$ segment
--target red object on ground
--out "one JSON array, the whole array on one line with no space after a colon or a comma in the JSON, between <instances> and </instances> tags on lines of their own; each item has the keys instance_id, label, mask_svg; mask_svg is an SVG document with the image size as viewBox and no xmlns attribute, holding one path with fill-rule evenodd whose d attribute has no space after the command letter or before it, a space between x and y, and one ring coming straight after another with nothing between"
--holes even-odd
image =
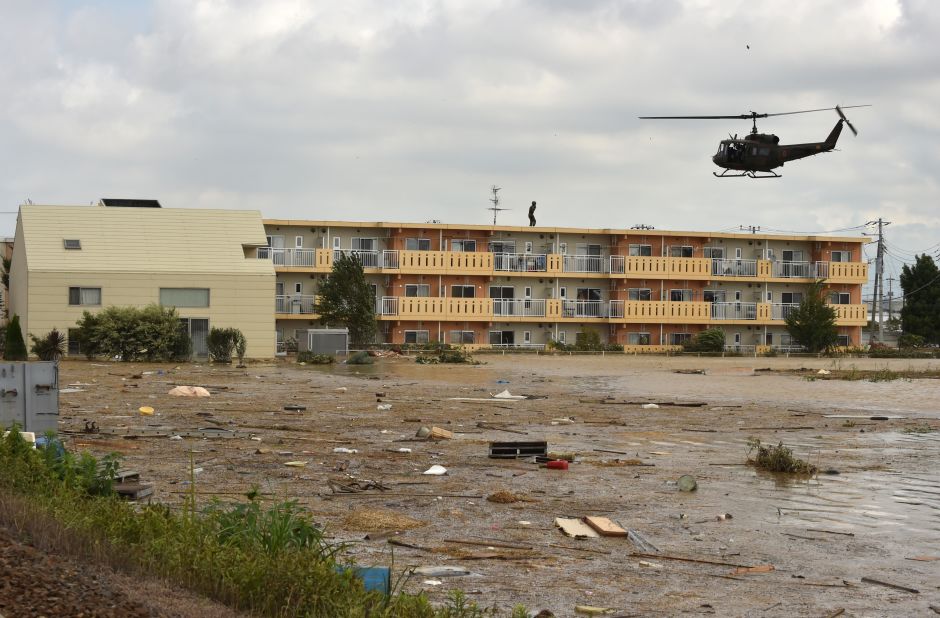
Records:
<instances>
[{"instance_id":1,"label":"red object on ground","mask_svg":"<svg viewBox=\"0 0 940 618\"><path fill-rule=\"evenodd\" d=\"M546 467L549 469L568 470L568 461L562 460L555 460L547 462Z\"/></svg>"}]
</instances>

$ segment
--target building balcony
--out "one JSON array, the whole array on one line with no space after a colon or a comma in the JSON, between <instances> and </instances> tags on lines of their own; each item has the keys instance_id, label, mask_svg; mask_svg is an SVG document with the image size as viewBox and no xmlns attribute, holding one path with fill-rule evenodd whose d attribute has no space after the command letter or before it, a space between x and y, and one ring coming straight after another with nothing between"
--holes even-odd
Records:
<instances>
[{"instance_id":1,"label":"building balcony","mask_svg":"<svg viewBox=\"0 0 940 618\"><path fill-rule=\"evenodd\" d=\"M275 296L275 314L297 316L312 316L316 315L316 297L312 295L279 295Z\"/></svg>"},{"instance_id":2,"label":"building balcony","mask_svg":"<svg viewBox=\"0 0 940 618\"><path fill-rule=\"evenodd\" d=\"M610 320L620 320L634 322L642 321L669 323L708 323L711 319L711 303L707 302L693 301L678 302L672 301L635 301L613 300L610 304Z\"/></svg>"},{"instance_id":3,"label":"building balcony","mask_svg":"<svg viewBox=\"0 0 940 618\"><path fill-rule=\"evenodd\" d=\"M499 272L547 272L548 267L546 254L507 253L493 253L493 270Z\"/></svg>"},{"instance_id":4,"label":"building balcony","mask_svg":"<svg viewBox=\"0 0 940 618\"><path fill-rule=\"evenodd\" d=\"M546 317L546 299L492 299L493 314L496 318L513 317Z\"/></svg>"},{"instance_id":5,"label":"building balcony","mask_svg":"<svg viewBox=\"0 0 940 618\"><path fill-rule=\"evenodd\" d=\"M623 257L621 256L615 256L605 257L598 255L565 255L563 258L563 272L569 273L608 273L611 269L611 262L614 257Z\"/></svg>"},{"instance_id":6,"label":"building balcony","mask_svg":"<svg viewBox=\"0 0 940 618\"><path fill-rule=\"evenodd\" d=\"M332 269L333 251L326 249L282 248L258 247L256 255L258 259L270 260L276 268L299 268L323 270L328 270Z\"/></svg>"}]
</instances>

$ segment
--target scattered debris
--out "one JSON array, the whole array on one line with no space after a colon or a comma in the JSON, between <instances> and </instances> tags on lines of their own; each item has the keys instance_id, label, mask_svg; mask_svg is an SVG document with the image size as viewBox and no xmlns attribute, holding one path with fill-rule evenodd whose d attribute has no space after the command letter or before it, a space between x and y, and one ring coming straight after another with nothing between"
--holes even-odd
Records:
<instances>
[{"instance_id":1,"label":"scattered debris","mask_svg":"<svg viewBox=\"0 0 940 618\"><path fill-rule=\"evenodd\" d=\"M693 476L689 475L683 475L677 480L677 485L679 490L685 492L691 492L697 490L697 481Z\"/></svg>"},{"instance_id":2,"label":"scattered debris","mask_svg":"<svg viewBox=\"0 0 940 618\"><path fill-rule=\"evenodd\" d=\"M545 463L545 467L549 469L560 470L569 470L569 462L564 460L552 460Z\"/></svg>"},{"instance_id":3,"label":"scattered debris","mask_svg":"<svg viewBox=\"0 0 940 618\"><path fill-rule=\"evenodd\" d=\"M628 536L627 530L621 527L608 518L597 516L588 516L583 519L589 526L598 532L601 536L622 537Z\"/></svg>"},{"instance_id":4,"label":"scattered debris","mask_svg":"<svg viewBox=\"0 0 940 618\"><path fill-rule=\"evenodd\" d=\"M355 449L351 449L344 447L337 447L333 449L333 453L346 454L357 454L359 450Z\"/></svg>"},{"instance_id":5,"label":"scattered debris","mask_svg":"<svg viewBox=\"0 0 940 618\"><path fill-rule=\"evenodd\" d=\"M659 549L642 536L637 530L632 529L628 529L627 534L629 540L638 548L643 552L650 554L654 554L659 553Z\"/></svg>"},{"instance_id":6,"label":"scattered debris","mask_svg":"<svg viewBox=\"0 0 940 618\"><path fill-rule=\"evenodd\" d=\"M551 425L569 425L575 423L574 417L559 417L551 420Z\"/></svg>"},{"instance_id":7,"label":"scattered debris","mask_svg":"<svg viewBox=\"0 0 940 618\"><path fill-rule=\"evenodd\" d=\"M600 536L595 530L579 519L573 518L555 518L554 523L565 535L576 539L597 538Z\"/></svg>"},{"instance_id":8,"label":"scattered debris","mask_svg":"<svg viewBox=\"0 0 940 618\"><path fill-rule=\"evenodd\" d=\"M428 585L435 586L442 585L443 582L441 580L431 579L427 579L429 580L425 580L421 583L424 585Z\"/></svg>"},{"instance_id":9,"label":"scattered debris","mask_svg":"<svg viewBox=\"0 0 940 618\"><path fill-rule=\"evenodd\" d=\"M437 427L431 427L428 437L428 439L434 440L447 439L452 439L454 434L451 431Z\"/></svg>"},{"instance_id":10,"label":"scattered debris","mask_svg":"<svg viewBox=\"0 0 940 618\"><path fill-rule=\"evenodd\" d=\"M882 586L902 591L905 591L914 594L919 594L920 590L916 589L871 578L867 577L862 577L861 580L864 583L868 583Z\"/></svg>"},{"instance_id":11,"label":"scattered debris","mask_svg":"<svg viewBox=\"0 0 940 618\"><path fill-rule=\"evenodd\" d=\"M519 400L523 399L527 399L529 397L522 395L512 395L508 389L506 389L496 394L493 394L492 397L496 399Z\"/></svg>"},{"instance_id":12,"label":"scattered debris","mask_svg":"<svg viewBox=\"0 0 940 618\"><path fill-rule=\"evenodd\" d=\"M154 408L149 406L142 406L138 408L138 409L141 415L152 416L154 413Z\"/></svg>"},{"instance_id":13,"label":"scattered debris","mask_svg":"<svg viewBox=\"0 0 940 618\"><path fill-rule=\"evenodd\" d=\"M649 403L641 406L644 409L659 409L660 405L653 403Z\"/></svg>"},{"instance_id":14,"label":"scattered debris","mask_svg":"<svg viewBox=\"0 0 940 618\"><path fill-rule=\"evenodd\" d=\"M586 615L603 615L613 613L614 610L610 608L604 607L581 605L577 605L575 608L575 613Z\"/></svg>"},{"instance_id":15,"label":"scattered debris","mask_svg":"<svg viewBox=\"0 0 940 618\"><path fill-rule=\"evenodd\" d=\"M414 574L433 577L441 577L462 576L471 575L470 571L461 567L451 566L425 566L423 567L417 567L412 570Z\"/></svg>"},{"instance_id":16,"label":"scattered debris","mask_svg":"<svg viewBox=\"0 0 940 618\"><path fill-rule=\"evenodd\" d=\"M348 388L346 387L339 387L335 389L335 392L342 393L343 393L347 392Z\"/></svg>"},{"instance_id":17,"label":"scattered debris","mask_svg":"<svg viewBox=\"0 0 940 618\"><path fill-rule=\"evenodd\" d=\"M392 404L378 404L375 408L379 411L387 411L392 409Z\"/></svg>"},{"instance_id":18,"label":"scattered debris","mask_svg":"<svg viewBox=\"0 0 940 618\"><path fill-rule=\"evenodd\" d=\"M760 565L749 567L736 567L729 575L737 575L755 573L767 573L775 571L774 565L771 565Z\"/></svg>"},{"instance_id":19,"label":"scattered debris","mask_svg":"<svg viewBox=\"0 0 940 618\"><path fill-rule=\"evenodd\" d=\"M177 386L169 391L168 394L175 396L198 397L210 397L209 391L202 387L194 386Z\"/></svg>"},{"instance_id":20,"label":"scattered debris","mask_svg":"<svg viewBox=\"0 0 940 618\"><path fill-rule=\"evenodd\" d=\"M294 467L304 467L306 466L308 462L306 461L290 461L284 463L285 466Z\"/></svg>"},{"instance_id":21,"label":"scattered debris","mask_svg":"<svg viewBox=\"0 0 940 618\"><path fill-rule=\"evenodd\" d=\"M830 375L831 373L831 371L824 369L819 369L816 373L819 375Z\"/></svg>"},{"instance_id":22,"label":"scattered debris","mask_svg":"<svg viewBox=\"0 0 940 618\"><path fill-rule=\"evenodd\" d=\"M306 411L306 406L302 405L286 405L282 408L286 411Z\"/></svg>"},{"instance_id":23,"label":"scattered debris","mask_svg":"<svg viewBox=\"0 0 940 618\"><path fill-rule=\"evenodd\" d=\"M422 473L424 475L434 475L438 476L447 474L447 469L440 465L433 465L427 470Z\"/></svg>"},{"instance_id":24,"label":"scattered debris","mask_svg":"<svg viewBox=\"0 0 940 618\"><path fill-rule=\"evenodd\" d=\"M431 432L430 428L425 426L421 426L416 433L416 437L424 439L429 437Z\"/></svg>"},{"instance_id":25,"label":"scattered debris","mask_svg":"<svg viewBox=\"0 0 940 618\"><path fill-rule=\"evenodd\" d=\"M513 493L505 490L501 490L487 496L486 500L490 502L503 504L514 503L520 501L520 497Z\"/></svg>"},{"instance_id":26,"label":"scattered debris","mask_svg":"<svg viewBox=\"0 0 940 618\"><path fill-rule=\"evenodd\" d=\"M344 518L344 525L349 529L368 532L397 531L409 530L425 526L427 523L393 511L384 509L357 509L352 511Z\"/></svg>"},{"instance_id":27,"label":"scattered debris","mask_svg":"<svg viewBox=\"0 0 940 618\"><path fill-rule=\"evenodd\" d=\"M547 453L547 441L512 441L510 442L490 442L489 447L489 458L515 458L537 456L545 456Z\"/></svg>"}]
</instances>

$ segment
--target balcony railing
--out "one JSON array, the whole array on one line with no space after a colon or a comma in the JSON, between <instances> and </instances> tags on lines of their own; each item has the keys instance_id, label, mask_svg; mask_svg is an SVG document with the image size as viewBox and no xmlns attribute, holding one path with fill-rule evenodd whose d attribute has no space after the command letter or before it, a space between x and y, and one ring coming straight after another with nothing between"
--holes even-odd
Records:
<instances>
[{"instance_id":1,"label":"balcony railing","mask_svg":"<svg viewBox=\"0 0 940 618\"><path fill-rule=\"evenodd\" d=\"M259 247L257 251L257 259L270 259L275 266L300 266L313 267L316 263L316 249L285 248Z\"/></svg>"},{"instance_id":2,"label":"balcony railing","mask_svg":"<svg viewBox=\"0 0 940 618\"><path fill-rule=\"evenodd\" d=\"M496 349L529 349L542 350L545 348L545 344L524 343L499 343L497 344L489 344L489 347Z\"/></svg>"},{"instance_id":3,"label":"balcony railing","mask_svg":"<svg viewBox=\"0 0 940 618\"><path fill-rule=\"evenodd\" d=\"M377 307L377 313L381 315L398 315L398 297L382 297L381 299L377 299L378 306Z\"/></svg>"},{"instance_id":4,"label":"balcony railing","mask_svg":"<svg viewBox=\"0 0 940 618\"><path fill-rule=\"evenodd\" d=\"M772 263L772 276L776 278L812 278L816 276L816 271L815 264L810 262L794 261L776 261Z\"/></svg>"},{"instance_id":5,"label":"balcony railing","mask_svg":"<svg viewBox=\"0 0 940 618\"><path fill-rule=\"evenodd\" d=\"M712 303L711 308L711 319L716 320L757 320L757 303L732 302L730 303Z\"/></svg>"},{"instance_id":6,"label":"balcony railing","mask_svg":"<svg viewBox=\"0 0 940 618\"><path fill-rule=\"evenodd\" d=\"M544 317L546 314L546 303L545 299L493 299L493 315L498 316Z\"/></svg>"},{"instance_id":7,"label":"balcony railing","mask_svg":"<svg viewBox=\"0 0 940 618\"><path fill-rule=\"evenodd\" d=\"M498 271L521 272L544 272L547 270L546 265L546 254L540 254L498 253L494 253L494 270Z\"/></svg>"},{"instance_id":8,"label":"balcony railing","mask_svg":"<svg viewBox=\"0 0 940 618\"><path fill-rule=\"evenodd\" d=\"M381 256L381 260L382 268L397 269L399 268L399 252L396 250L383 250Z\"/></svg>"},{"instance_id":9,"label":"balcony railing","mask_svg":"<svg viewBox=\"0 0 940 618\"><path fill-rule=\"evenodd\" d=\"M567 318L608 318L608 304L603 301L578 301L566 300L562 302L562 317Z\"/></svg>"},{"instance_id":10,"label":"balcony railing","mask_svg":"<svg viewBox=\"0 0 940 618\"><path fill-rule=\"evenodd\" d=\"M776 303L771 305L771 319L776 320L785 320L793 312L798 309L800 305L797 303Z\"/></svg>"},{"instance_id":11,"label":"balcony railing","mask_svg":"<svg viewBox=\"0 0 940 618\"><path fill-rule=\"evenodd\" d=\"M621 255L611 255L609 258L609 272L612 274L625 274L625 257Z\"/></svg>"},{"instance_id":12,"label":"balcony railing","mask_svg":"<svg viewBox=\"0 0 940 618\"><path fill-rule=\"evenodd\" d=\"M384 252L372 250L338 250L334 249L334 260L337 260L342 255L349 257L357 257L361 262L363 268L381 268L381 258Z\"/></svg>"},{"instance_id":13,"label":"balcony railing","mask_svg":"<svg viewBox=\"0 0 940 618\"><path fill-rule=\"evenodd\" d=\"M608 259L598 255L565 255L563 263L563 272L589 273L606 273L608 269Z\"/></svg>"},{"instance_id":14,"label":"balcony railing","mask_svg":"<svg viewBox=\"0 0 940 618\"><path fill-rule=\"evenodd\" d=\"M275 298L275 312L283 314L316 314L315 300L315 296L311 295L277 295Z\"/></svg>"},{"instance_id":15,"label":"balcony railing","mask_svg":"<svg viewBox=\"0 0 940 618\"><path fill-rule=\"evenodd\" d=\"M757 273L757 260L733 259L712 259L712 275L719 276L748 277L756 277Z\"/></svg>"}]
</instances>

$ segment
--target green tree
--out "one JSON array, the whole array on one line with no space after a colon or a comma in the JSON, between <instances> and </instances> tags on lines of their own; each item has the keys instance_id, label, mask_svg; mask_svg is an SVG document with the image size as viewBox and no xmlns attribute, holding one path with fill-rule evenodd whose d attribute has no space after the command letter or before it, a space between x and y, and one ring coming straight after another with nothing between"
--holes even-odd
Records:
<instances>
[{"instance_id":1,"label":"green tree","mask_svg":"<svg viewBox=\"0 0 940 618\"><path fill-rule=\"evenodd\" d=\"M785 320L788 333L810 352L818 352L828 350L834 346L838 338L838 330L835 323L837 315L836 310L825 302L823 291L823 280L818 280L809 286L803 300L797 308L789 313Z\"/></svg>"},{"instance_id":2,"label":"green tree","mask_svg":"<svg viewBox=\"0 0 940 618\"><path fill-rule=\"evenodd\" d=\"M722 329L715 327L701 331L691 340L683 344L684 351L691 352L723 352L725 345L725 334Z\"/></svg>"},{"instance_id":3,"label":"green tree","mask_svg":"<svg viewBox=\"0 0 940 618\"><path fill-rule=\"evenodd\" d=\"M4 258L0 258L0 281L5 289L9 289L9 280L12 261L11 258L2 257Z\"/></svg>"},{"instance_id":4,"label":"green tree","mask_svg":"<svg viewBox=\"0 0 940 618\"><path fill-rule=\"evenodd\" d=\"M326 324L340 324L348 328L351 344L355 347L361 347L373 342L376 330L375 299L371 287L367 284L361 262L358 257L342 254L333 263L332 271L320 286L317 310Z\"/></svg>"},{"instance_id":5,"label":"green tree","mask_svg":"<svg viewBox=\"0 0 940 618\"><path fill-rule=\"evenodd\" d=\"M20 361L27 360L28 355L24 338L22 332L18 315L14 314L6 326L5 344L3 352L3 359L11 361Z\"/></svg>"},{"instance_id":6,"label":"green tree","mask_svg":"<svg viewBox=\"0 0 940 618\"><path fill-rule=\"evenodd\" d=\"M36 356L42 361L55 361L60 359L66 352L66 337L59 331L55 327L45 335L41 337L31 334L29 336L32 342L30 352Z\"/></svg>"},{"instance_id":7,"label":"green tree","mask_svg":"<svg viewBox=\"0 0 940 618\"><path fill-rule=\"evenodd\" d=\"M208 352L213 361L224 363L230 363L232 359L233 355L237 355L240 365L243 361L247 342L246 338L240 330L235 328L216 328L214 327L210 329L207 339Z\"/></svg>"},{"instance_id":8,"label":"green tree","mask_svg":"<svg viewBox=\"0 0 940 618\"><path fill-rule=\"evenodd\" d=\"M175 309L153 304L143 308L111 306L95 314L86 311L78 323L78 335L82 351L90 357L101 354L127 361L143 360L152 361L182 360L182 353L188 349L188 334L180 326L179 318Z\"/></svg>"},{"instance_id":9,"label":"green tree","mask_svg":"<svg viewBox=\"0 0 940 618\"><path fill-rule=\"evenodd\" d=\"M935 344L940 343L940 270L931 256L925 254L916 257L914 265L904 265L900 277L900 281L905 299L901 314L902 329L905 334L920 335L926 343Z\"/></svg>"}]
</instances>

